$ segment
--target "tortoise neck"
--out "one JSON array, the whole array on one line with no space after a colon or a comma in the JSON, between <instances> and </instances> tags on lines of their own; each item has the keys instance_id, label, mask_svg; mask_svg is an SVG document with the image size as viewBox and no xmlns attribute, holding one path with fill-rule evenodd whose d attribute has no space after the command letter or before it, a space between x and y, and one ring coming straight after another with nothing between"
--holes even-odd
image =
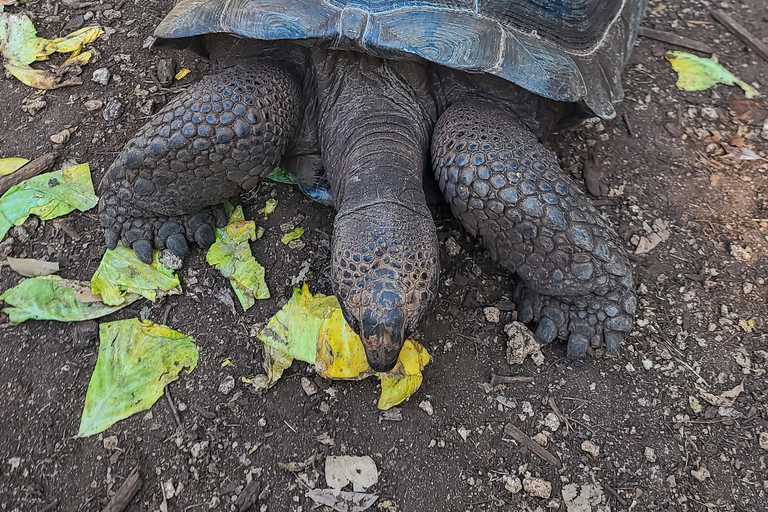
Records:
<instances>
[{"instance_id":1,"label":"tortoise neck","mask_svg":"<svg viewBox=\"0 0 768 512\"><path fill-rule=\"evenodd\" d=\"M318 88L320 135L323 158L339 214L354 211L376 203L397 203L429 216L422 188L422 178L428 150L429 135L434 124L434 109L427 98L427 71L417 63L388 61L353 52L318 51L314 54Z\"/></svg>"}]
</instances>

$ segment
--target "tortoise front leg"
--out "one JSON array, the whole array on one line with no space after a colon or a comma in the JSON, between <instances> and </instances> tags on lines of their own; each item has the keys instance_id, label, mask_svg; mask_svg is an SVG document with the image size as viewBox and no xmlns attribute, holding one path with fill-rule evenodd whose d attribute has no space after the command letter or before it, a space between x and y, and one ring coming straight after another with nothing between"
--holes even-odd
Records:
<instances>
[{"instance_id":1,"label":"tortoise front leg","mask_svg":"<svg viewBox=\"0 0 768 512\"><path fill-rule=\"evenodd\" d=\"M541 344L549 343L556 337L568 339L568 357L582 357L590 344L595 348L605 343L609 352L616 352L625 334L632 326L636 303L633 281L626 255L616 234L565 172L559 168L556 157L544 148L526 126L511 111L487 101L473 100L450 107L439 119L434 133L431 152L435 175L454 214L471 234L481 236L492 257L518 276L521 282L515 293L520 322L537 322L536 337Z\"/></svg>"},{"instance_id":2,"label":"tortoise front leg","mask_svg":"<svg viewBox=\"0 0 768 512\"><path fill-rule=\"evenodd\" d=\"M183 257L188 251L187 240L207 247L215 241L213 227L226 225L226 216L217 205L253 187L278 164L288 142L296 131L300 113L300 89L295 79L281 67L268 63L236 65L203 79L172 101L152 118L124 148L100 183L100 221L105 230L106 245L113 249L119 240L133 249L142 261L151 262L153 246L159 249L166 247Z\"/></svg>"}]
</instances>

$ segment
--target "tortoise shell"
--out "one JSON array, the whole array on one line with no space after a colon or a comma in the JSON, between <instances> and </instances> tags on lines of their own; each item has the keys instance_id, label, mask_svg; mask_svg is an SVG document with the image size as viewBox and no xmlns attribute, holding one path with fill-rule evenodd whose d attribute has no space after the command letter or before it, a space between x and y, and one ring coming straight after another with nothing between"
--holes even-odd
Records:
<instances>
[{"instance_id":1,"label":"tortoise shell","mask_svg":"<svg viewBox=\"0 0 768 512\"><path fill-rule=\"evenodd\" d=\"M422 58L440 65L472 73L486 73L503 78L541 96L564 102L582 102L599 117L608 118L615 116L614 104L624 98L619 75L629 56L647 0L181 0L158 26L154 35L161 40L216 33L227 33L260 40L299 40L304 44L362 51L385 58Z\"/></svg>"}]
</instances>

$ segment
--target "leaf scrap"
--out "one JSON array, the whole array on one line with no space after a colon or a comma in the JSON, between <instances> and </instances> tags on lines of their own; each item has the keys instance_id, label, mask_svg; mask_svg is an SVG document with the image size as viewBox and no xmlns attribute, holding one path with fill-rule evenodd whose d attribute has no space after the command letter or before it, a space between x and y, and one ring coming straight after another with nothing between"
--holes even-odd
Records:
<instances>
[{"instance_id":1,"label":"leaf scrap","mask_svg":"<svg viewBox=\"0 0 768 512\"><path fill-rule=\"evenodd\" d=\"M0 176L4 176L12 173L19 169L24 165L30 161L24 158L2 158L0 161Z\"/></svg>"},{"instance_id":2,"label":"leaf scrap","mask_svg":"<svg viewBox=\"0 0 768 512\"><path fill-rule=\"evenodd\" d=\"M254 221L245 221L242 207L238 206L231 212L227 226L216 229L216 241L210 248L206 256L206 261L217 269L226 277L230 279L230 283L245 311L255 304L255 299L267 299L271 296L265 280L265 268L258 263L252 254L249 242L257 239L256 227Z\"/></svg>"},{"instance_id":3,"label":"leaf scrap","mask_svg":"<svg viewBox=\"0 0 768 512\"><path fill-rule=\"evenodd\" d=\"M274 170L267 175L267 178L275 182L294 185L298 183L297 177L290 173L283 168L277 166Z\"/></svg>"},{"instance_id":4,"label":"leaf scrap","mask_svg":"<svg viewBox=\"0 0 768 512\"><path fill-rule=\"evenodd\" d=\"M295 289L292 298L267 324L258 335L271 359L287 366L278 370L280 374L295 358L315 365L316 370L322 377L330 379L363 379L373 375L378 375L382 386L378 407L385 410L402 403L418 389L422 381L422 371L431 359L425 348L413 340L406 340L400 354L398 363L392 371L386 374L378 374L369 367L360 338L345 321L336 296L312 295L305 283L301 289ZM262 390L272 386L279 377L265 357L265 367L268 371L268 376L259 376L255 380Z\"/></svg>"},{"instance_id":5,"label":"leaf scrap","mask_svg":"<svg viewBox=\"0 0 768 512\"><path fill-rule=\"evenodd\" d=\"M179 278L172 270L165 267L159 260L159 252L155 251L152 264L148 265L139 260L132 250L119 245L113 250L107 250L91 280L92 293L101 295L104 303L115 306L124 304L128 297L134 294L142 296L152 301L167 295L176 295L181 293L181 286Z\"/></svg>"},{"instance_id":6,"label":"leaf scrap","mask_svg":"<svg viewBox=\"0 0 768 512\"><path fill-rule=\"evenodd\" d=\"M0 241L4 238L12 226L23 224L30 214L34 214L45 220L49 220L67 214L74 210L85 211L97 206L98 198L95 194L88 163L70 167L59 171L38 175L10 188L0 199Z\"/></svg>"},{"instance_id":7,"label":"leaf scrap","mask_svg":"<svg viewBox=\"0 0 768 512\"><path fill-rule=\"evenodd\" d=\"M719 83L730 85L737 85L744 90L746 98L751 99L758 95L757 91L747 83L739 79L720 64L715 56L710 59L703 58L686 52L676 51L669 51L664 55L678 75L676 85L679 89L689 91L700 91L705 90Z\"/></svg>"},{"instance_id":8,"label":"leaf scrap","mask_svg":"<svg viewBox=\"0 0 768 512\"><path fill-rule=\"evenodd\" d=\"M33 62L47 60L52 53L73 53L72 57L78 57L83 47L91 43L103 34L103 28L96 26L84 27L63 37L51 40L37 37L37 31L30 19L25 15L0 12L0 53L3 57L3 66L14 76L27 85L40 89L53 89L81 83L80 78L74 78L61 82L57 76L46 70L36 70L29 65ZM87 62L90 57L80 57L79 61Z\"/></svg>"},{"instance_id":9,"label":"leaf scrap","mask_svg":"<svg viewBox=\"0 0 768 512\"><path fill-rule=\"evenodd\" d=\"M20 323L30 319L37 320L52 320L65 322L89 320L105 316L139 299L139 295L128 295L120 306L110 306L100 302L100 297L92 295L89 282L76 281L63 279L57 276L46 276L24 280L16 286L4 292L0 298L10 306L3 309L12 323Z\"/></svg>"},{"instance_id":10,"label":"leaf scrap","mask_svg":"<svg viewBox=\"0 0 768 512\"><path fill-rule=\"evenodd\" d=\"M15 258L9 257L7 261L12 270L25 277L38 277L53 274L59 271L59 262L51 262L29 258Z\"/></svg>"},{"instance_id":11,"label":"leaf scrap","mask_svg":"<svg viewBox=\"0 0 768 512\"><path fill-rule=\"evenodd\" d=\"M77 437L86 437L102 432L118 421L150 408L162 394L166 385L178 379L179 373L186 367L188 374L196 368L199 355L193 338L170 328L147 321L141 322L137 318L100 324L100 345L98 359L89 384Z\"/></svg>"},{"instance_id":12,"label":"leaf scrap","mask_svg":"<svg viewBox=\"0 0 768 512\"><path fill-rule=\"evenodd\" d=\"M303 227L298 227L293 230L283 235L281 238L282 243L286 245L292 241L299 239L303 235L304 231Z\"/></svg>"}]
</instances>

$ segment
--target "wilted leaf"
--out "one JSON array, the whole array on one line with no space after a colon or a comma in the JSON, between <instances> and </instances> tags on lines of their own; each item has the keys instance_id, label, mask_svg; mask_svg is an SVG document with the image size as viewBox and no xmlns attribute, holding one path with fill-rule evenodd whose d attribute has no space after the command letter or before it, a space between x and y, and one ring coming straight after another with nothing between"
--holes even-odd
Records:
<instances>
[{"instance_id":1,"label":"wilted leaf","mask_svg":"<svg viewBox=\"0 0 768 512\"><path fill-rule=\"evenodd\" d=\"M366 490L378 482L378 472L376 464L370 456L327 456L325 462L325 477L328 487L339 490L352 482L354 492L361 492Z\"/></svg>"},{"instance_id":2,"label":"wilted leaf","mask_svg":"<svg viewBox=\"0 0 768 512\"><path fill-rule=\"evenodd\" d=\"M8 175L14 172L20 168L24 165L30 161L23 158L2 158L0 161L0 176Z\"/></svg>"},{"instance_id":3,"label":"wilted leaf","mask_svg":"<svg viewBox=\"0 0 768 512\"><path fill-rule=\"evenodd\" d=\"M27 279L0 295L0 300L4 301L10 306L3 309L12 323L19 323L29 319L40 320L54 320L64 322L88 320L105 316L139 299L139 295L131 295L126 297L124 303L117 307L104 304L91 295L89 282L74 281L62 279L57 276L48 276Z\"/></svg>"},{"instance_id":4,"label":"wilted leaf","mask_svg":"<svg viewBox=\"0 0 768 512\"><path fill-rule=\"evenodd\" d=\"M719 395L715 395L699 389L699 393L702 398L711 405L720 407L722 406L729 407L733 405L738 397L744 390L743 382L734 388Z\"/></svg>"},{"instance_id":5,"label":"wilted leaf","mask_svg":"<svg viewBox=\"0 0 768 512\"><path fill-rule=\"evenodd\" d=\"M274 212L277 206L278 202L277 200L272 198L267 200L265 206L261 211L262 212L264 216L268 216L270 214Z\"/></svg>"},{"instance_id":6,"label":"wilted leaf","mask_svg":"<svg viewBox=\"0 0 768 512\"><path fill-rule=\"evenodd\" d=\"M75 209L85 211L95 207L99 198L95 195L88 164L81 164L58 171L39 175L10 188L0 199L0 240L4 238L11 226L23 224L30 214L35 214L45 220L49 220L69 213Z\"/></svg>"},{"instance_id":7,"label":"wilted leaf","mask_svg":"<svg viewBox=\"0 0 768 512\"><path fill-rule=\"evenodd\" d=\"M292 365L293 357L278 349L264 343L263 364L266 374L258 375L252 378L243 377L242 381L247 384L251 385L255 391L261 391L271 388L281 377L284 371Z\"/></svg>"},{"instance_id":8,"label":"wilted leaf","mask_svg":"<svg viewBox=\"0 0 768 512\"><path fill-rule=\"evenodd\" d=\"M730 157L739 160L744 160L748 161L757 160L766 160L761 157L755 153L755 151L749 148L745 147L738 147L722 142L720 144Z\"/></svg>"},{"instance_id":9,"label":"wilted leaf","mask_svg":"<svg viewBox=\"0 0 768 512\"><path fill-rule=\"evenodd\" d=\"M306 496L313 500L317 505L324 505L338 512L363 512L369 509L375 503L378 498L377 494L342 491L331 489L312 489L307 492Z\"/></svg>"},{"instance_id":10,"label":"wilted leaf","mask_svg":"<svg viewBox=\"0 0 768 512\"><path fill-rule=\"evenodd\" d=\"M280 353L315 365L316 370L323 378L338 379L363 379L375 374L368 364L360 338L345 321L336 296L312 295L305 284L301 289L295 289L292 297L257 336L264 344L266 350L277 349ZM382 392L379 402L379 408L387 409L404 401L418 389L422 380L421 372L430 359L426 349L414 341L406 340L395 368L387 374L377 374L382 382Z\"/></svg>"},{"instance_id":11,"label":"wilted leaf","mask_svg":"<svg viewBox=\"0 0 768 512\"><path fill-rule=\"evenodd\" d=\"M51 262L28 258L15 258L9 257L7 260L11 269L23 276L28 277L37 277L50 275L59 271L59 266L58 262Z\"/></svg>"},{"instance_id":12,"label":"wilted leaf","mask_svg":"<svg viewBox=\"0 0 768 512\"><path fill-rule=\"evenodd\" d=\"M267 178L272 180L276 182L294 185L298 183L297 177L288 172L284 168L276 167L271 173L267 175Z\"/></svg>"},{"instance_id":13,"label":"wilted leaf","mask_svg":"<svg viewBox=\"0 0 768 512\"><path fill-rule=\"evenodd\" d=\"M92 293L101 295L104 302L111 305L121 305L130 294L137 294L154 301L163 296L181 294L181 286L178 276L159 262L159 252L155 251L152 265L148 265L139 260L132 250L119 245L113 250L107 250L91 280Z\"/></svg>"},{"instance_id":14,"label":"wilted leaf","mask_svg":"<svg viewBox=\"0 0 768 512\"><path fill-rule=\"evenodd\" d=\"M298 227L288 233L284 234L281 238L282 243L287 245L290 242L299 238L303 235L304 231L303 227Z\"/></svg>"},{"instance_id":15,"label":"wilted leaf","mask_svg":"<svg viewBox=\"0 0 768 512\"><path fill-rule=\"evenodd\" d=\"M191 71L187 68L182 68L182 69L178 71L174 77L177 81L181 80L187 76Z\"/></svg>"},{"instance_id":16,"label":"wilted leaf","mask_svg":"<svg viewBox=\"0 0 768 512\"><path fill-rule=\"evenodd\" d=\"M682 90L691 91L700 91L708 89L719 82L728 85L738 85L744 90L746 98L750 99L757 96L757 91L748 84L742 81L719 64L716 57L709 59L703 58L689 53L678 51L671 51L666 53L665 57L669 60L672 67L678 74L677 87Z\"/></svg>"},{"instance_id":17,"label":"wilted leaf","mask_svg":"<svg viewBox=\"0 0 768 512\"><path fill-rule=\"evenodd\" d=\"M215 267L226 277L230 279L230 283L245 311L254 304L256 299L266 299L270 297L269 290L265 281L265 270L253 257L249 243L257 238L255 223L244 219L243 209L239 206L232 211L227 226L216 229L216 241L210 248L206 256L207 262Z\"/></svg>"},{"instance_id":18,"label":"wilted leaf","mask_svg":"<svg viewBox=\"0 0 768 512\"><path fill-rule=\"evenodd\" d=\"M147 321L141 322L137 318L100 324L100 345L98 359L89 384L79 430L78 437L86 437L104 431L118 421L138 412L149 409L162 394L165 386L176 380L181 370L188 367L187 374L196 368L198 360L198 351L193 338L164 326Z\"/></svg>"},{"instance_id":19,"label":"wilted leaf","mask_svg":"<svg viewBox=\"0 0 768 512\"><path fill-rule=\"evenodd\" d=\"M29 66L32 62L46 60L53 52L68 53L72 52L76 55L82 50L83 46L96 40L103 32L103 28L94 26L82 28L66 36L52 40L38 37L32 21L25 15L0 12L0 52L3 56L5 68L13 75L27 85L41 89L53 89L83 82L79 79L75 78L60 83L57 77L46 70L36 70Z\"/></svg>"},{"instance_id":20,"label":"wilted leaf","mask_svg":"<svg viewBox=\"0 0 768 512\"><path fill-rule=\"evenodd\" d=\"M693 412L698 413L696 414L701 413L702 409L702 407L699 401L696 397L692 396L689 396L689 405L693 411Z\"/></svg>"}]
</instances>

